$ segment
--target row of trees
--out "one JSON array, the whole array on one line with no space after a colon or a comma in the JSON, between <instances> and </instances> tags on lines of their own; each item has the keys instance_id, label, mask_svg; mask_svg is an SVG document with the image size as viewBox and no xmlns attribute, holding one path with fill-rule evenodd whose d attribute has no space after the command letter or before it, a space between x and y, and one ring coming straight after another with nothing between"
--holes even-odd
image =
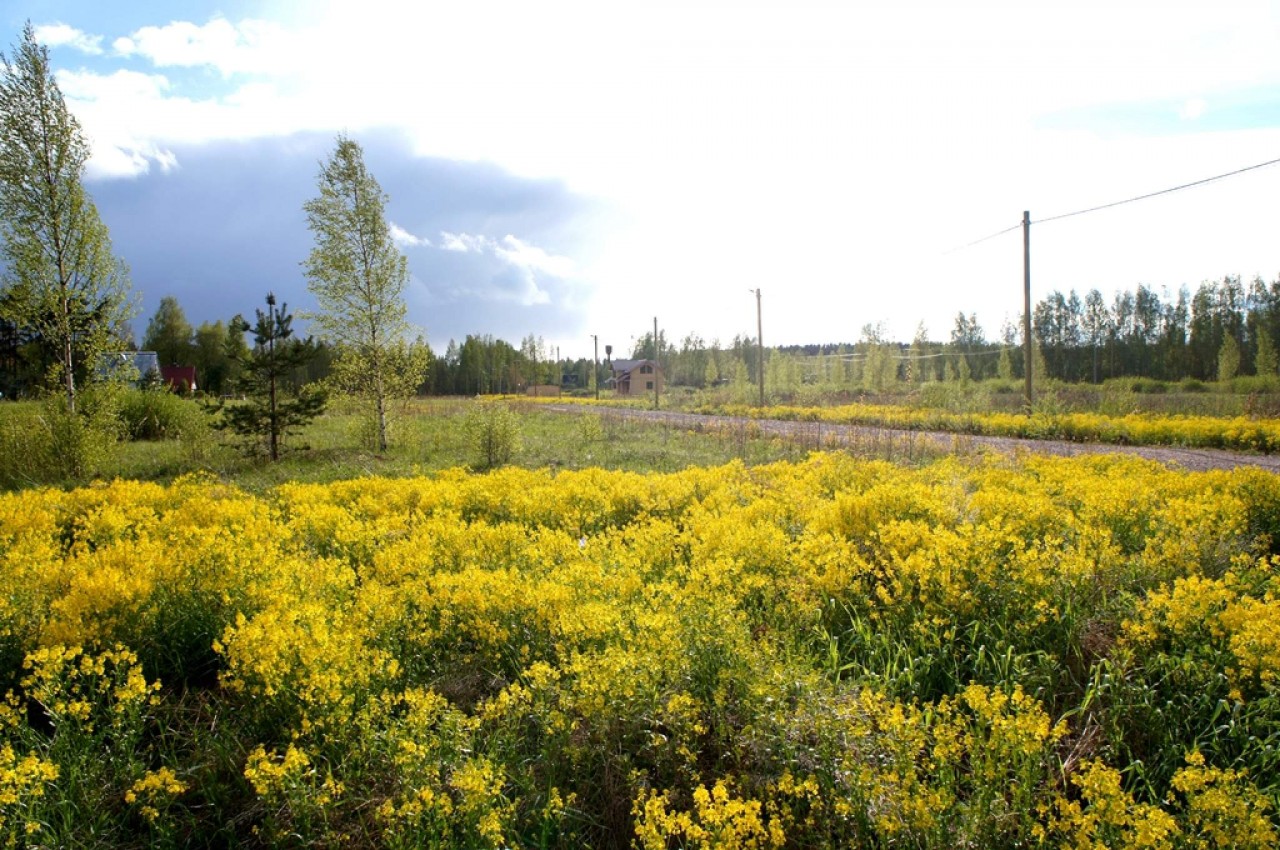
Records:
<instances>
[{"instance_id":1,"label":"row of trees","mask_svg":"<svg viewBox=\"0 0 1280 850\"><path fill-rule=\"evenodd\" d=\"M1268 284L1259 277L1246 285L1239 277L1229 276L1220 281L1202 283L1193 293L1185 287L1174 294L1159 294L1146 286L1117 294L1109 305L1096 288L1081 298L1073 291L1065 295L1055 291L1037 305L1033 314L1034 333L1043 353L1049 375L1069 381L1099 381L1108 377L1139 376L1168 380L1187 378L1213 380L1243 374L1276 375L1278 366L1276 345L1280 338L1280 279Z\"/></svg>"},{"instance_id":2,"label":"row of trees","mask_svg":"<svg viewBox=\"0 0 1280 850\"><path fill-rule=\"evenodd\" d=\"M1268 284L1259 279L1246 286L1235 276L1204 283L1193 294L1185 288L1171 298L1144 286L1116 295L1109 305L1096 288L1083 297L1052 292L1033 309L1034 367L1037 377L1096 383L1113 377L1136 376L1165 380L1230 378L1242 374L1277 375L1276 341L1280 339L1280 280ZM865 324L856 343L771 347L764 351L765 384L773 392L789 392L807 384L832 391L877 392L905 384L990 379L1022 380L1025 372L1020 326L1007 320L991 340L974 314L959 313L944 340L933 338L922 324L909 343L892 340L882 324ZM461 345L451 341L444 357L436 361L424 391L439 394L474 394L514 392L531 383L564 383L590 389L591 360L547 358L540 343L528 336L517 349L505 341L479 335L467 337ZM670 385L697 387L756 385L761 364L755 338L737 334L727 345L692 333L673 343L662 329L637 337L627 358L659 358Z\"/></svg>"}]
</instances>

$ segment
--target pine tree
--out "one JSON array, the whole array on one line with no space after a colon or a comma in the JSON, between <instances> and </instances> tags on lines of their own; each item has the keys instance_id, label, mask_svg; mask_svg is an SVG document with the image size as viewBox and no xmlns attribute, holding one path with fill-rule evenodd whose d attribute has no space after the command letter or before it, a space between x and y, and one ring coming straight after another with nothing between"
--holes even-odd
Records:
<instances>
[{"instance_id":1,"label":"pine tree","mask_svg":"<svg viewBox=\"0 0 1280 850\"><path fill-rule=\"evenodd\" d=\"M274 294L267 294L268 312L256 310L255 344L248 356L241 359L235 386L246 400L226 406L220 427L230 428L236 435L266 442L271 461L278 460L280 443L283 438L303 427L323 411L326 401L325 393L313 384L297 390L289 384L289 376L316 356L316 346L310 338L302 340L293 337L291 315L283 303L277 311ZM242 318L233 319L233 333L242 333L250 329Z\"/></svg>"}]
</instances>

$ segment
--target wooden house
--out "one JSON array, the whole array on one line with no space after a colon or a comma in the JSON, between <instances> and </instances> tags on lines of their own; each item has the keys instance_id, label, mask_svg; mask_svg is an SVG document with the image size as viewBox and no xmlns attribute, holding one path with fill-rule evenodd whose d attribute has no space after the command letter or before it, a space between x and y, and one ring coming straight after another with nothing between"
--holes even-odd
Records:
<instances>
[{"instance_id":1,"label":"wooden house","mask_svg":"<svg viewBox=\"0 0 1280 850\"><path fill-rule=\"evenodd\" d=\"M664 379L662 370L656 361L648 359L638 360L613 360L611 366L611 377L607 380L618 396L627 396L651 394L657 389L660 394L664 388Z\"/></svg>"}]
</instances>

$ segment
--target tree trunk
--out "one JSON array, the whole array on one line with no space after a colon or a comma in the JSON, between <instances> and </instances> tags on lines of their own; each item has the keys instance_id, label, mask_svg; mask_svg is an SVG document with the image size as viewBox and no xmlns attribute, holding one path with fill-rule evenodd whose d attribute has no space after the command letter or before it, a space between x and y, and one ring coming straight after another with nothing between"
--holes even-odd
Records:
<instances>
[{"instance_id":1,"label":"tree trunk","mask_svg":"<svg viewBox=\"0 0 1280 850\"><path fill-rule=\"evenodd\" d=\"M65 335L62 355L64 375L64 382L66 390L68 408L71 413L75 413L75 392L73 348L69 324L69 304L64 297L63 302L64 323L68 326Z\"/></svg>"},{"instance_id":2,"label":"tree trunk","mask_svg":"<svg viewBox=\"0 0 1280 850\"><path fill-rule=\"evenodd\" d=\"M386 453L388 446L386 428L386 408L384 386L381 374L376 377L375 391L379 452Z\"/></svg>"}]
</instances>

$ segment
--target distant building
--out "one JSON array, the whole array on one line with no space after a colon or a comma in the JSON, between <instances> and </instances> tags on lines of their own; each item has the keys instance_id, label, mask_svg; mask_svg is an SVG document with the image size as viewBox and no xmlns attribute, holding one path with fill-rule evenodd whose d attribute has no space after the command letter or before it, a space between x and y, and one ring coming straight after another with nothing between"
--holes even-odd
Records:
<instances>
[{"instance_id":1,"label":"distant building","mask_svg":"<svg viewBox=\"0 0 1280 850\"><path fill-rule=\"evenodd\" d=\"M192 394L197 391L196 370L194 366L164 366L159 369L163 381L172 391L182 394Z\"/></svg>"},{"instance_id":2,"label":"distant building","mask_svg":"<svg viewBox=\"0 0 1280 850\"><path fill-rule=\"evenodd\" d=\"M150 351L125 351L102 355L98 369L100 377L126 380L139 387L153 381L160 382L173 391L183 394L193 394L198 390L195 366L161 366L157 353Z\"/></svg>"},{"instance_id":3,"label":"distant building","mask_svg":"<svg viewBox=\"0 0 1280 850\"><path fill-rule=\"evenodd\" d=\"M640 360L614 360L611 365L612 371L608 382L618 396L641 395L654 392L655 388L661 393L665 384L661 368L655 361L647 359Z\"/></svg>"},{"instance_id":4,"label":"distant building","mask_svg":"<svg viewBox=\"0 0 1280 850\"><path fill-rule=\"evenodd\" d=\"M98 371L100 376L106 378L120 378L139 385L152 373L160 376L160 366L157 353L153 351L125 351L103 354L100 358Z\"/></svg>"}]
</instances>

